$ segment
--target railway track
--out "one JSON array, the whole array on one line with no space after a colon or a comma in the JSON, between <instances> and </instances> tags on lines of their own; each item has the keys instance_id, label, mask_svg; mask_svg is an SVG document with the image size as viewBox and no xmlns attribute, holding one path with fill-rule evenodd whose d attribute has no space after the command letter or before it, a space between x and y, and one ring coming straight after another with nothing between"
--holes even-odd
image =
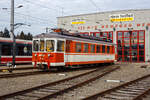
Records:
<instances>
[{"instance_id":1,"label":"railway track","mask_svg":"<svg viewBox=\"0 0 150 100\"><path fill-rule=\"evenodd\" d=\"M38 69L34 67L21 67L23 68L19 67L21 68L14 68L12 69L13 71L16 70L25 70L34 69ZM1 72L9 71L10 69L11 68L2 68L4 69L0 69L0 73Z\"/></svg>"},{"instance_id":2,"label":"railway track","mask_svg":"<svg viewBox=\"0 0 150 100\"><path fill-rule=\"evenodd\" d=\"M81 100L150 100L150 96L148 96L148 95L150 91L150 75L145 75L147 76L144 76L140 78L134 80L123 84L119 86L115 87L111 89L109 89L105 91L92 95Z\"/></svg>"},{"instance_id":3,"label":"railway track","mask_svg":"<svg viewBox=\"0 0 150 100\"><path fill-rule=\"evenodd\" d=\"M0 75L0 79L5 78L13 78L27 76L34 75L43 74L47 74L51 72L38 71L31 71L33 72L28 72L16 73L6 74L2 74Z\"/></svg>"},{"instance_id":4,"label":"railway track","mask_svg":"<svg viewBox=\"0 0 150 100\"><path fill-rule=\"evenodd\" d=\"M1 96L0 97L1 100L23 100L21 99L30 100L46 100L52 98L54 98L67 92L82 86L89 83L90 82L96 80L98 78L102 77L107 74L108 74L113 71L117 69L119 69L119 67L115 67L111 68L110 67L108 68L103 69L105 68L101 69L103 68L101 68L84 73L79 75L68 78L54 82L46 84L36 87L13 93Z\"/></svg>"}]
</instances>

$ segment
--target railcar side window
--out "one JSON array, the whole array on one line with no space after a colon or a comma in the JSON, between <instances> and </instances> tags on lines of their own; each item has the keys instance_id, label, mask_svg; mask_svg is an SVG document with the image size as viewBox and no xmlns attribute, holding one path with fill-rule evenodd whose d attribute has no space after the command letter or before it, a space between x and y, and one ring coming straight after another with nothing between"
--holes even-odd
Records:
<instances>
[{"instance_id":1,"label":"railcar side window","mask_svg":"<svg viewBox=\"0 0 150 100\"><path fill-rule=\"evenodd\" d=\"M64 51L64 41L62 41L58 40L57 43L57 51L62 51L60 52Z\"/></svg>"},{"instance_id":2,"label":"railcar side window","mask_svg":"<svg viewBox=\"0 0 150 100\"><path fill-rule=\"evenodd\" d=\"M88 46L90 46L86 43L85 43L83 48L83 52L86 53L88 53Z\"/></svg>"},{"instance_id":3,"label":"railcar side window","mask_svg":"<svg viewBox=\"0 0 150 100\"><path fill-rule=\"evenodd\" d=\"M110 46L107 46L107 53L110 53Z\"/></svg>"},{"instance_id":4,"label":"railcar side window","mask_svg":"<svg viewBox=\"0 0 150 100\"><path fill-rule=\"evenodd\" d=\"M95 45L93 43L91 46L91 53L94 53L95 51Z\"/></svg>"},{"instance_id":5,"label":"railcar side window","mask_svg":"<svg viewBox=\"0 0 150 100\"><path fill-rule=\"evenodd\" d=\"M102 45L102 53L105 53L105 45Z\"/></svg>"},{"instance_id":6,"label":"railcar side window","mask_svg":"<svg viewBox=\"0 0 150 100\"><path fill-rule=\"evenodd\" d=\"M11 54L12 44L8 43L9 44L5 43L7 44L3 44L1 48L2 48L2 52L1 50L2 54L2 55L6 56L10 56Z\"/></svg>"},{"instance_id":7,"label":"railcar side window","mask_svg":"<svg viewBox=\"0 0 150 100\"><path fill-rule=\"evenodd\" d=\"M44 51L44 40L40 40L40 51Z\"/></svg>"},{"instance_id":8,"label":"railcar side window","mask_svg":"<svg viewBox=\"0 0 150 100\"><path fill-rule=\"evenodd\" d=\"M81 43L76 43L76 52L81 52Z\"/></svg>"},{"instance_id":9,"label":"railcar side window","mask_svg":"<svg viewBox=\"0 0 150 100\"><path fill-rule=\"evenodd\" d=\"M54 50L54 44L55 44L54 40L46 40L46 51L51 52L55 51Z\"/></svg>"},{"instance_id":10,"label":"railcar side window","mask_svg":"<svg viewBox=\"0 0 150 100\"><path fill-rule=\"evenodd\" d=\"M97 45L96 49L96 53L100 53L100 45Z\"/></svg>"},{"instance_id":11,"label":"railcar side window","mask_svg":"<svg viewBox=\"0 0 150 100\"><path fill-rule=\"evenodd\" d=\"M39 41L38 40L34 40L33 43L33 51L38 51L39 49Z\"/></svg>"}]
</instances>

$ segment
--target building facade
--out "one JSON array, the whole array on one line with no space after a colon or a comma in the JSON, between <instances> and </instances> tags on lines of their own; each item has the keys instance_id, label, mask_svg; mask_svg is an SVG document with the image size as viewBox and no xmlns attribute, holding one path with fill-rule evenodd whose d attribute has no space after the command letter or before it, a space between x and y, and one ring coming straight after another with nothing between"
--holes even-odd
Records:
<instances>
[{"instance_id":1,"label":"building facade","mask_svg":"<svg viewBox=\"0 0 150 100\"><path fill-rule=\"evenodd\" d=\"M130 10L114 11L104 12L88 14L75 15L71 16L58 17L57 20L57 25L59 28L63 28L71 32L80 32L81 34L88 35L92 35L98 37L105 37L110 40L114 43L116 44L117 59L118 61L129 62L141 62L150 61L150 9L143 9L139 10Z\"/></svg>"}]
</instances>

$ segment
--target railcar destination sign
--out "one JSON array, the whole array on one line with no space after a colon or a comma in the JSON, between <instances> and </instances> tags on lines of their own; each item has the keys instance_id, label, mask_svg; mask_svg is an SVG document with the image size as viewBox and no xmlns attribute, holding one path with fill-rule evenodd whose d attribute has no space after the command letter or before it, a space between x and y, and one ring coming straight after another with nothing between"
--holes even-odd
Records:
<instances>
[{"instance_id":1,"label":"railcar destination sign","mask_svg":"<svg viewBox=\"0 0 150 100\"><path fill-rule=\"evenodd\" d=\"M134 19L134 14L130 13L128 14L114 14L109 16L110 18L111 23L112 22L116 22L129 21L133 21Z\"/></svg>"}]
</instances>

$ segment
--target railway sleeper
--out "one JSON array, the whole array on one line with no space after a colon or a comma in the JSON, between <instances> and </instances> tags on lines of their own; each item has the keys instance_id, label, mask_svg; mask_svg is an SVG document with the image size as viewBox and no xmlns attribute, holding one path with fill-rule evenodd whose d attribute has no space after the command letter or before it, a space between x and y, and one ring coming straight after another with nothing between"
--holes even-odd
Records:
<instances>
[{"instance_id":1,"label":"railway sleeper","mask_svg":"<svg viewBox=\"0 0 150 100\"><path fill-rule=\"evenodd\" d=\"M123 88L125 89L119 89L123 91L135 92L139 92L142 91L140 92L145 91L145 89L141 90L138 90L134 88L135 89L129 89Z\"/></svg>"},{"instance_id":2,"label":"railway sleeper","mask_svg":"<svg viewBox=\"0 0 150 100\"><path fill-rule=\"evenodd\" d=\"M117 96L121 96L134 97L138 95L133 94L132 95L121 93L120 93L114 92L109 94Z\"/></svg>"},{"instance_id":3,"label":"railway sleeper","mask_svg":"<svg viewBox=\"0 0 150 100\"><path fill-rule=\"evenodd\" d=\"M52 92L53 93L59 91L61 89L47 89L43 88L45 89L41 89L38 91L45 92Z\"/></svg>"},{"instance_id":4,"label":"railway sleeper","mask_svg":"<svg viewBox=\"0 0 150 100\"><path fill-rule=\"evenodd\" d=\"M121 99L126 100L124 99L128 100L132 97L124 96L117 96L109 94L107 94L102 97L107 98L111 98L109 100L113 99L112 98L116 100L119 99Z\"/></svg>"},{"instance_id":5,"label":"railway sleeper","mask_svg":"<svg viewBox=\"0 0 150 100\"><path fill-rule=\"evenodd\" d=\"M141 93L129 91L120 90L116 90L118 91L114 91L118 93L128 94L132 94L137 95Z\"/></svg>"}]
</instances>

